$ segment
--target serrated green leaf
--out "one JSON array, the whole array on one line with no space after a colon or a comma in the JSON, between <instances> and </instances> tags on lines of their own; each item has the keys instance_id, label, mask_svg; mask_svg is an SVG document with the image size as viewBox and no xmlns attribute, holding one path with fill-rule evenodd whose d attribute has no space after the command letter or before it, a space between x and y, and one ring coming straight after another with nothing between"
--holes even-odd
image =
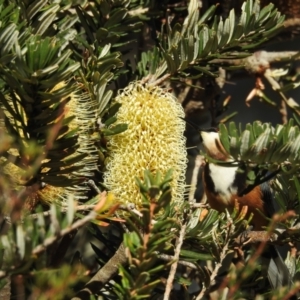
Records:
<instances>
[{"instance_id":1,"label":"serrated green leaf","mask_svg":"<svg viewBox=\"0 0 300 300\"><path fill-rule=\"evenodd\" d=\"M237 24L235 27L233 34L232 41L237 41L237 43L243 34L244 29L242 25L241 24Z\"/></svg>"},{"instance_id":2,"label":"serrated green leaf","mask_svg":"<svg viewBox=\"0 0 300 300\"><path fill-rule=\"evenodd\" d=\"M280 163L286 160L290 155L290 150L292 146L292 143L290 142L288 142L284 144L275 151L272 156L272 160L277 162Z\"/></svg>"},{"instance_id":3,"label":"serrated green leaf","mask_svg":"<svg viewBox=\"0 0 300 300\"><path fill-rule=\"evenodd\" d=\"M113 116L115 117L112 117L108 119L104 122L105 126L107 126L107 127L117 121L117 117Z\"/></svg>"},{"instance_id":4,"label":"serrated green leaf","mask_svg":"<svg viewBox=\"0 0 300 300\"><path fill-rule=\"evenodd\" d=\"M250 145L250 136L251 134L249 130L245 130L242 135L241 137L241 141L240 152L242 156L242 159L246 159L243 156L247 151Z\"/></svg>"},{"instance_id":5,"label":"serrated green leaf","mask_svg":"<svg viewBox=\"0 0 300 300\"><path fill-rule=\"evenodd\" d=\"M230 122L229 125L229 135L232 137L238 138L238 134L237 136L238 131L235 123L234 122Z\"/></svg>"},{"instance_id":6,"label":"serrated green leaf","mask_svg":"<svg viewBox=\"0 0 300 300\"><path fill-rule=\"evenodd\" d=\"M114 93L110 90L108 91L101 97L97 93L97 95L96 99L99 104L98 110L100 115L102 111L104 111L109 102L110 101L113 94Z\"/></svg>"},{"instance_id":7,"label":"serrated green leaf","mask_svg":"<svg viewBox=\"0 0 300 300\"><path fill-rule=\"evenodd\" d=\"M274 4L272 3L268 4L267 6L263 7L259 14L258 19L261 22L263 22L269 18L270 14L270 13L273 9L274 8Z\"/></svg>"},{"instance_id":8,"label":"serrated green leaf","mask_svg":"<svg viewBox=\"0 0 300 300\"><path fill-rule=\"evenodd\" d=\"M219 47L221 48L225 45L226 45L229 39L231 29L230 27L230 23L229 19L226 19L224 23L224 25L222 29L220 26L220 30L222 30L222 32L219 32L219 37L221 34L221 37L219 43Z\"/></svg>"},{"instance_id":9,"label":"serrated green leaf","mask_svg":"<svg viewBox=\"0 0 300 300\"><path fill-rule=\"evenodd\" d=\"M106 115L104 116L108 119L114 116L115 116L115 115L118 111L119 109L122 105L120 103L116 102L117 103L113 103L109 108Z\"/></svg>"},{"instance_id":10,"label":"serrated green leaf","mask_svg":"<svg viewBox=\"0 0 300 300\"><path fill-rule=\"evenodd\" d=\"M298 134L299 135L295 138L291 147L291 161L299 159L300 151L300 135Z\"/></svg>"},{"instance_id":11,"label":"serrated green leaf","mask_svg":"<svg viewBox=\"0 0 300 300\"><path fill-rule=\"evenodd\" d=\"M192 68L195 69L201 72L202 73L203 73L212 77L218 77L218 74L217 73L213 73L209 71L207 67L203 67L195 66Z\"/></svg>"},{"instance_id":12,"label":"serrated green leaf","mask_svg":"<svg viewBox=\"0 0 300 300\"><path fill-rule=\"evenodd\" d=\"M130 290L130 288L134 285L134 281L129 272L126 271L124 267L120 266L119 269L119 275L123 278L121 279L122 281L122 287L125 289Z\"/></svg>"},{"instance_id":13,"label":"serrated green leaf","mask_svg":"<svg viewBox=\"0 0 300 300\"><path fill-rule=\"evenodd\" d=\"M202 261L211 260L214 258L209 254L207 253L201 253L188 250L181 249L180 251L180 255L185 258L189 259L204 260Z\"/></svg>"},{"instance_id":14,"label":"serrated green leaf","mask_svg":"<svg viewBox=\"0 0 300 300\"><path fill-rule=\"evenodd\" d=\"M232 9L229 14L229 37L227 43L231 43L230 42L233 36L236 24L235 15L235 13L233 9Z\"/></svg>"},{"instance_id":15,"label":"serrated green leaf","mask_svg":"<svg viewBox=\"0 0 300 300\"><path fill-rule=\"evenodd\" d=\"M57 176L44 174L40 174L39 176L41 179L41 181L43 181L48 184L51 185L58 187L68 187L73 186L77 184L82 183L83 179L76 179L78 178L71 179L66 176Z\"/></svg>"},{"instance_id":16,"label":"serrated green leaf","mask_svg":"<svg viewBox=\"0 0 300 300\"><path fill-rule=\"evenodd\" d=\"M118 134L124 132L126 129L127 131L128 125L126 124L118 124L113 127L108 129L103 129L102 132L104 136L108 136Z\"/></svg>"},{"instance_id":17,"label":"serrated green leaf","mask_svg":"<svg viewBox=\"0 0 300 300\"><path fill-rule=\"evenodd\" d=\"M212 41L212 43L211 50L210 50L212 54L216 52L217 52L218 48L219 50L218 39L217 34L214 32L212 32L212 37L211 35Z\"/></svg>"},{"instance_id":18,"label":"serrated green leaf","mask_svg":"<svg viewBox=\"0 0 300 300\"><path fill-rule=\"evenodd\" d=\"M244 34L247 35L252 33L254 28L255 28L256 18L254 14L252 13L249 18L247 22L247 26L244 29Z\"/></svg>"},{"instance_id":19,"label":"serrated green leaf","mask_svg":"<svg viewBox=\"0 0 300 300\"><path fill-rule=\"evenodd\" d=\"M109 52L111 48L111 44L106 44L108 45L105 45L101 51L100 56L99 54L99 59L104 58L108 53L109 55Z\"/></svg>"},{"instance_id":20,"label":"serrated green leaf","mask_svg":"<svg viewBox=\"0 0 300 300\"><path fill-rule=\"evenodd\" d=\"M43 0L37 0L30 4L27 9L26 12L28 19L32 19L37 13L41 11L43 7L48 3Z\"/></svg>"},{"instance_id":21,"label":"serrated green leaf","mask_svg":"<svg viewBox=\"0 0 300 300\"><path fill-rule=\"evenodd\" d=\"M292 178L294 184L297 192L297 195L300 195L300 183L297 177L296 176L295 174Z\"/></svg>"},{"instance_id":22,"label":"serrated green leaf","mask_svg":"<svg viewBox=\"0 0 300 300\"><path fill-rule=\"evenodd\" d=\"M4 29L0 31L0 43L1 47L4 47L6 42L7 42L16 30L17 27L16 24L12 23L8 25L4 28Z\"/></svg>"},{"instance_id":23,"label":"serrated green leaf","mask_svg":"<svg viewBox=\"0 0 300 300\"><path fill-rule=\"evenodd\" d=\"M150 274L147 272L141 272L137 278L135 282L135 288L138 289L142 287L146 284L147 280L148 282L150 278Z\"/></svg>"},{"instance_id":24,"label":"serrated green leaf","mask_svg":"<svg viewBox=\"0 0 300 300\"><path fill-rule=\"evenodd\" d=\"M210 35L209 29L206 27L204 27L202 33L203 45L202 50L200 54L200 57L204 57L210 52L213 42L213 40ZM201 40L201 37L200 38Z\"/></svg>"},{"instance_id":25,"label":"serrated green leaf","mask_svg":"<svg viewBox=\"0 0 300 300\"><path fill-rule=\"evenodd\" d=\"M48 75L52 73L58 69L60 67L57 64L55 65L53 65L43 69L37 70L37 71L32 73L32 76L35 77L41 77L45 75Z\"/></svg>"},{"instance_id":26,"label":"serrated green leaf","mask_svg":"<svg viewBox=\"0 0 300 300\"><path fill-rule=\"evenodd\" d=\"M213 5L209 7L201 17L199 21L198 22L199 25L203 23L205 23L213 17L211 16L214 16L217 6L215 5Z\"/></svg>"},{"instance_id":27,"label":"serrated green leaf","mask_svg":"<svg viewBox=\"0 0 300 300\"><path fill-rule=\"evenodd\" d=\"M257 155L261 153L264 149L266 149L270 136L271 131L269 127L265 132L261 133L257 139L256 140L254 144L255 152Z\"/></svg>"},{"instance_id":28,"label":"serrated green leaf","mask_svg":"<svg viewBox=\"0 0 300 300\"><path fill-rule=\"evenodd\" d=\"M150 293L155 287L156 286L161 283L161 280L159 279L149 283L143 287L139 289L136 290L137 294L140 294L139 299L149 299L150 295Z\"/></svg>"},{"instance_id":29,"label":"serrated green leaf","mask_svg":"<svg viewBox=\"0 0 300 300\"><path fill-rule=\"evenodd\" d=\"M59 9L59 5L58 5L51 7L51 13L49 12L47 12L46 17L40 17L39 19L41 20L40 24L36 27L34 31L36 35L43 35L45 32L50 26L53 22L56 17L56 13Z\"/></svg>"},{"instance_id":30,"label":"serrated green leaf","mask_svg":"<svg viewBox=\"0 0 300 300\"><path fill-rule=\"evenodd\" d=\"M246 23L247 25L252 14L253 8L253 0L247 0L246 3L243 4L244 10L246 13L247 18L246 19Z\"/></svg>"},{"instance_id":31,"label":"serrated green leaf","mask_svg":"<svg viewBox=\"0 0 300 300\"><path fill-rule=\"evenodd\" d=\"M245 11L242 11L242 13L240 19L240 24L243 29L243 32L245 27L246 27L247 19L247 13L246 15Z\"/></svg>"},{"instance_id":32,"label":"serrated green leaf","mask_svg":"<svg viewBox=\"0 0 300 300\"><path fill-rule=\"evenodd\" d=\"M176 73L177 69L174 61L170 54L167 54L169 53L163 51L162 53L165 60L166 61L168 70L170 74L172 74Z\"/></svg>"},{"instance_id":33,"label":"serrated green leaf","mask_svg":"<svg viewBox=\"0 0 300 300\"><path fill-rule=\"evenodd\" d=\"M76 135L74 136L73 136L65 138L65 136L64 136L61 138L56 140L54 143L53 147L48 151L54 151L58 153L62 151L63 153L64 152L70 150L70 148L77 148L78 138L78 136ZM61 150L65 150L63 151Z\"/></svg>"},{"instance_id":34,"label":"serrated green leaf","mask_svg":"<svg viewBox=\"0 0 300 300\"><path fill-rule=\"evenodd\" d=\"M124 247L128 247L130 251L130 252L135 253L135 251L136 247L140 245L141 239L141 237L136 233L138 232L133 232L129 233L125 233L123 236L123 239Z\"/></svg>"},{"instance_id":35,"label":"serrated green leaf","mask_svg":"<svg viewBox=\"0 0 300 300\"><path fill-rule=\"evenodd\" d=\"M23 120L21 116L10 106L6 98L0 93L0 99L2 104L10 115L14 118L13 119L22 123L22 125L26 125L23 122Z\"/></svg>"},{"instance_id":36,"label":"serrated green leaf","mask_svg":"<svg viewBox=\"0 0 300 300\"><path fill-rule=\"evenodd\" d=\"M230 153L230 143L228 139L228 132L226 126L224 124L220 124L219 126L220 136L221 142L223 146L227 153Z\"/></svg>"},{"instance_id":37,"label":"serrated green leaf","mask_svg":"<svg viewBox=\"0 0 300 300\"><path fill-rule=\"evenodd\" d=\"M83 170L84 166L84 163L82 163L82 164L68 167L68 166L63 169L58 169L60 170L54 169L50 169L50 170L46 172L48 176L49 175L60 175L69 174L69 175L74 172L77 172ZM47 157L48 159L48 156Z\"/></svg>"},{"instance_id":38,"label":"serrated green leaf","mask_svg":"<svg viewBox=\"0 0 300 300\"><path fill-rule=\"evenodd\" d=\"M263 133L263 130L262 125L260 121L255 121L253 124L253 130L255 138L256 138Z\"/></svg>"},{"instance_id":39,"label":"serrated green leaf","mask_svg":"<svg viewBox=\"0 0 300 300\"><path fill-rule=\"evenodd\" d=\"M278 144L276 139L273 138L269 143L268 146L267 152L265 156L265 161L268 162L275 162L276 164L276 161L272 161L272 157L274 152L278 148Z\"/></svg>"},{"instance_id":40,"label":"serrated green leaf","mask_svg":"<svg viewBox=\"0 0 300 300\"><path fill-rule=\"evenodd\" d=\"M119 8L114 11L113 14L110 15L108 20L104 25L105 28L110 29L118 25L126 16L128 12L127 13L127 9L123 8Z\"/></svg>"},{"instance_id":41,"label":"serrated green leaf","mask_svg":"<svg viewBox=\"0 0 300 300\"><path fill-rule=\"evenodd\" d=\"M83 160L88 154L86 153L80 153L82 154L78 154L75 156L68 157L61 161L51 161L43 163L43 167L48 168L63 168L79 162Z\"/></svg>"},{"instance_id":42,"label":"serrated green leaf","mask_svg":"<svg viewBox=\"0 0 300 300\"><path fill-rule=\"evenodd\" d=\"M18 31L14 31L9 37L9 38L6 42L5 41L3 46L2 44L1 51L1 55L3 55L10 51L12 49L13 45L17 43L18 39L19 33ZM0 47L2 43L0 41Z\"/></svg>"}]
</instances>

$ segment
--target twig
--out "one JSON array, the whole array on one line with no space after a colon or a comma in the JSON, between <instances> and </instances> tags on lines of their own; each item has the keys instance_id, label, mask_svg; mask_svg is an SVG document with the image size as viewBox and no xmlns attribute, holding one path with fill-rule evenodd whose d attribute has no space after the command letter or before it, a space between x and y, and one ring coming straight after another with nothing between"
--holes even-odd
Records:
<instances>
[{"instance_id":1,"label":"twig","mask_svg":"<svg viewBox=\"0 0 300 300\"><path fill-rule=\"evenodd\" d=\"M143 218L143 215L139 210L135 209L135 205L132 203L131 203L126 206L122 205L119 206L119 209L128 211L132 212L137 215L137 216L141 218L142 216ZM156 224L157 222L156 220L152 219L151 222L151 224Z\"/></svg>"},{"instance_id":2,"label":"twig","mask_svg":"<svg viewBox=\"0 0 300 300\"><path fill-rule=\"evenodd\" d=\"M89 185L99 194L101 194L101 191L100 190L96 185L94 181L95 180L90 179L89 181L88 179L88 183L87 181L88 185Z\"/></svg>"},{"instance_id":3,"label":"twig","mask_svg":"<svg viewBox=\"0 0 300 300\"><path fill-rule=\"evenodd\" d=\"M189 200L190 202L193 201L197 184L198 180L198 176L200 169L203 164L204 160L204 157L201 155L197 155L195 159L194 167L192 175L191 183L191 187L189 193Z\"/></svg>"},{"instance_id":4,"label":"twig","mask_svg":"<svg viewBox=\"0 0 300 300\"><path fill-rule=\"evenodd\" d=\"M32 256L35 256L40 254L44 251L56 241L60 238L68 234L74 230L78 229L83 226L90 221L96 218L97 214L97 212L95 211L91 211L88 215L81 219L75 222L70 226L69 227L62 230L56 235L48 238L44 240L43 244L36 246L32 251ZM13 267L5 271L0 271L0 279L6 277L9 273L15 269L15 267Z\"/></svg>"},{"instance_id":5,"label":"twig","mask_svg":"<svg viewBox=\"0 0 300 300\"><path fill-rule=\"evenodd\" d=\"M81 211L89 211L94 209L96 205L92 204L94 205L80 205L74 208L76 212ZM49 211L40 212L40 213L31 214L25 217L25 218L27 217L31 219L36 219L41 215L45 216L43 217L51 216L51 210L47 210ZM61 207L61 208L60 212L64 213L68 211L68 207ZM9 217L5 217L6 220L9 224L11 221Z\"/></svg>"},{"instance_id":6,"label":"twig","mask_svg":"<svg viewBox=\"0 0 300 300\"><path fill-rule=\"evenodd\" d=\"M114 276L118 273L119 265L124 265L127 261L125 253L125 249L123 244L121 244L117 251L109 261L99 270L85 286L85 288L79 292L76 296L71 299L74 300L89 300L90 296L101 290L102 287Z\"/></svg>"},{"instance_id":7,"label":"twig","mask_svg":"<svg viewBox=\"0 0 300 300\"><path fill-rule=\"evenodd\" d=\"M286 220L297 216L294 211L291 210L281 215L275 214L272 219L272 221L267 231L246 231L242 233L234 239L234 243L238 246L242 246L246 243L254 244L263 243L281 244L286 241L289 236L293 234L293 232L298 233L300 224L298 223L293 227L286 229L280 229L276 228L276 224L280 222L284 222Z\"/></svg>"},{"instance_id":8,"label":"twig","mask_svg":"<svg viewBox=\"0 0 300 300\"><path fill-rule=\"evenodd\" d=\"M223 261L225 258L229 249L229 241L230 243L229 239L222 249L221 253L220 254L220 261L216 264L212 273L211 272L210 281L210 285L206 287L207 286L203 285L202 289L198 295L196 299L197 300L202 300L207 290L215 283L215 279L217 276L219 271L222 266Z\"/></svg>"},{"instance_id":9,"label":"twig","mask_svg":"<svg viewBox=\"0 0 300 300\"><path fill-rule=\"evenodd\" d=\"M223 261L226 257L227 254L229 250L229 245L231 241L231 238L230 238L234 232L235 228L235 227L230 215L226 210L227 218L230 222L229 228L227 231L226 239L226 243L224 245L220 254L220 258L219 262L217 262L211 274L210 279L210 284L207 286L203 285L202 289L198 295L196 299L196 300L200 300L203 299L204 295L205 295L207 290L213 285L215 284L215 279L217 276L219 271L222 266Z\"/></svg>"},{"instance_id":10,"label":"twig","mask_svg":"<svg viewBox=\"0 0 300 300\"><path fill-rule=\"evenodd\" d=\"M281 101L281 105L279 111L282 117L282 122L283 124L287 124L288 120L288 115L286 102L282 99Z\"/></svg>"},{"instance_id":11,"label":"twig","mask_svg":"<svg viewBox=\"0 0 300 300\"><path fill-rule=\"evenodd\" d=\"M130 204L126 206L122 205L119 206L119 209L124 210L131 211L140 217L144 216L142 214L142 213L137 210L134 205ZM97 204L91 204L87 205L80 205L76 207L75 208L76 212L81 211L87 211L94 210L96 205ZM50 210L43 212L29 215L28 217L32 218L33 219L37 219L40 214L41 214L44 216L49 216L51 215L51 211ZM61 210L62 213L64 213L68 211L68 207L62 207ZM8 217L5 218L8 219Z\"/></svg>"},{"instance_id":12,"label":"twig","mask_svg":"<svg viewBox=\"0 0 300 300\"><path fill-rule=\"evenodd\" d=\"M278 234L274 233L271 234L267 231L248 231L241 233L234 241L234 242L237 246L241 246L247 244L253 244L271 242L275 242L278 240L279 236Z\"/></svg>"},{"instance_id":13,"label":"twig","mask_svg":"<svg viewBox=\"0 0 300 300\"><path fill-rule=\"evenodd\" d=\"M298 103L292 98L291 97L287 98L284 93L280 90L281 88L278 82L274 79L272 75L272 71L269 69L267 69L264 74L264 76L267 80L271 86L274 91L278 92L278 94L282 97L282 101L284 101L286 105L299 115L300 115L300 107ZM287 120L285 120L286 116L285 117L286 112L285 111L281 109L280 111L283 117L283 120L287 122Z\"/></svg>"},{"instance_id":14,"label":"twig","mask_svg":"<svg viewBox=\"0 0 300 300\"><path fill-rule=\"evenodd\" d=\"M202 202L200 203L194 203L192 200L190 203L190 207L193 208L208 208L209 206L209 205Z\"/></svg>"},{"instance_id":15,"label":"twig","mask_svg":"<svg viewBox=\"0 0 300 300\"><path fill-rule=\"evenodd\" d=\"M150 80L149 85L150 86L158 86L160 85L172 75L169 73L166 74L155 81L151 82Z\"/></svg>"},{"instance_id":16,"label":"twig","mask_svg":"<svg viewBox=\"0 0 300 300\"><path fill-rule=\"evenodd\" d=\"M78 229L83 226L97 217L97 212L93 210L88 215L83 218L78 220L75 222L70 226L60 231L58 235L50 237L44 240L43 244L38 246L33 249L32 254L33 255L37 255L43 252L44 251L58 239L68 234L73 231L73 230Z\"/></svg>"},{"instance_id":17,"label":"twig","mask_svg":"<svg viewBox=\"0 0 300 300\"><path fill-rule=\"evenodd\" d=\"M119 209L128 211L132 212L138 216L139 217L143 217L143 214L134 207L136 206L132 203L129 204L125 206L126 205L121 205L120 204Z\"/></svg>"},{"instance_id":18,"label":"twig","mask_svg":"<svg viewBox=\"0 0 300 300\"><path fill-rule=\"evenodd\" d=\"M144 8L140 7L138 8L133 10L129 10L128 13L129 15L133 16L137 16L142 15L148 12L149 10L149 8Z\"/></svg>"},{"instance_id":19,"label":"twig","mask_svg":"<svg viewBox=\"0 0 300 300\"><path fill-rule=\"evenodd\" d=\"M179 103L181 103L183 106L183 103L185 103L189 94L190 94L191 88L192 80L188 79L185 82L185 86L184 86L182 91L178 94L177 98Z\"/></svg>"},{"instance_id":20,"label":"twig","mask_svg":"<svg viewBox=\"0 0 300 300\"><path fill-rule=\"evenodd\" d=\"M284 23L283 22L285 28L297 26L300 26L300 18L292 18L285 20Z\"/></svg>"},{"instance_id":21,"label":"twig","mask_svg":"<svg viewBox=\"0 0 300 300\"><path fill-rule=\"evenodd\" d=\"M179 260L178 259L178 264L189 268L194 270L198 270L199 268L193 263L185 261ZM169 262L174 260L174 256L169 255L165 254L158 254L158 256L157 257L162 260Z\"/></svg>"},{"instance_id":22,"label":"twig","mask_svg":"<svg viewBox=\"0 0 300 300\"><path fill-rule=\"evenodd\" d=\"M173 282L175 277L175 274L177 269L180 252L183 242L186 231L187 224L183 224L181 228L178 240L175 251L173 259L175 260L171 267L167 281L163 300L169 300L170 294L173 286Z\"/></svg>"},{"instance_id":23,"label":"twig","mask_svg":"<svg viewBox=\"0 0 300 300\"><path fill-rule=\"evenodd\" d=\"M122 222L120 222L120 224L124 231L125 232L127 233L130 232L130 231L126 225L127 224L125 224ZM115 210L115 214L118 219L122 219L121 218L120 214L116 211Z\"/></svg>"},{"instance_id":24,"label":"twig","mask_svg":"<svg viewBox=\"0 0 300 300\"><path fill-rule=\"evenodd\" d=\"M253 73L258 73L262 67L269 67L269 64L281 61L286 61L290 60L298 54L300 53L296 51L269 52L265 51L258 51L251 55L245 58L239 59L215 59L208 62L211 64L219 64L239 66L244 66L249 71ZM300 59L299 55L296 59Z\"/></svg>"}]
</instances>

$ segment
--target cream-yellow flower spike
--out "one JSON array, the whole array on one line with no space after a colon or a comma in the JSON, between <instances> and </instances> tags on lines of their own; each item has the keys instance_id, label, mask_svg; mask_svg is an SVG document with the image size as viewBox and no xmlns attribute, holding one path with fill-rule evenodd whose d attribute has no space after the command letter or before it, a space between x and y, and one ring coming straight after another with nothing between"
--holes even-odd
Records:
<instances>
[{"instance_id":1,"label":"cream-yellow flower spike","mask_svg":"<svg viewBox=\"0 0 300 300\"><path fill-rule=\"evenodd\" d=\"M138 82L134 82L116 97L116 102L123 104L117 114L117 123L124 123L128 124L128 129L123 133L112 136L108 142L108 147L110 151L110 156L107 166L107 171L104 176L104 183L115 195L120 202L126 204L133 203L138 206L141 201L141 197L135 181L135 176L143 181L144 170L148 169L154 174L159 170L164 176L169 169L173 168L172 195L172 201L178 202L182 202L185 189L185 175L187 160L184 134L185 122L181 119L185 116L182 108L173 95L158 87L153 87L145 86Z\"/></svg>"}]
</instances>

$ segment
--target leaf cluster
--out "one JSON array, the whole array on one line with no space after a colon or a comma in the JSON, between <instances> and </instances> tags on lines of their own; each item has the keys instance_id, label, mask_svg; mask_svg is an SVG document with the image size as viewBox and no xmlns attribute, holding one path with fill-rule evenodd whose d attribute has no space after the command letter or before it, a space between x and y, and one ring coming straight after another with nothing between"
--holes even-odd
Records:
<instances>
[{"instance_id":1,"label":"leaf cluster","mask_svg":"<svg viewBox=\"0 0 300 300\"><path fill-rule=\"evenodd\" d=\"M121 53L111 49L111 41L116 48L122 44L122 39L130 32L139 27L139 23L127 13L128 1L91 1L87 3L77 4L60 1L54 3L46 1L34 1L30 5L24 1L13 3L1 0L1 17L0 40L1 51L0 76L0 95L3 126L14 139L14 149L3 154L5 163L12 163L25 171L36 165L24 177L20 183L29 185L42 182L52 186L67 187L78 187L77 191L87 188L83 183L86 176L94 176L99 158L97 148L101 148L98 134L94 135L94 131L100 131L100 137L118 133L126 129L126 125L119 124L116 128L104 129L116 120L111 118L116 113L118 105L108 109L113 93L110 83L117 79L119 75L116 71L122 67ZM111 119L103 126L101 119ZM38 149L36 153L27 149ZM104 147L101 152L103 157Z\"/></svg>"},{"instance_id":2,"label":"leaf cluster","mask_svg":"<svg viewBox=\"0 0 300 300\"><path fill-rule=\"evenodd\" d=\"M236 161L248 162L250 164L256 164L271 171L280 168L286 172L294 172L298 169L299 161L300 138L298 125L294 125L294 120L290 119L289 123L284 125L278 124L275 128L269 123L262 123L257 121L252 124L247 124L245 130L238 129L233 121L227 126L223 124L220 125L220 135L222 143L226 151L232 155Z\"/></svg>"},{"instance_id":3,"label":"leaf cluster","mask_svg":"<svg viewBox=\"0 0 300 300\"><path fill-rule=\"evenodd\" d=\"M75 216L75 202L70 198L68 203L69 207L68 213L64 216L59 207L52 204L50 209L49 214L44 214L41 207L36 215L22 215L21 219L11 219L11 224L5 228L6 233L0 236L0 247L1 259L0 266L1 270L0 272L1 286L5 285L7 278L14 274L27 273L33 266L35 271L30 276L32 280L44 281L49 275L49 271L45 271L49 264L48 257L45 252L47 248L65 234L64 232L73 224ZM64 277L68 277L67 273ZM48 221L50 217L51 222Z\"/></svg>"},{"instance_id":4,"label":"leaf cluster","mask_svg":"<svg viewBox=\"0 0 300 300\"><path fill-rule=\"evenodd\" d=\"M148 297L152 294L154 289L161 283L158 274L167 268L168 264L160 263L158 257L158 253L164 252L172 247L171 241L174 239L178 226L176 219L168 217L166 212L170 209L171 193L171 188L169 184L172 179L172 171L168 172L163 179L158 171L156 175L151 174L149 171L145 171L144 178L144 182L137 181L141 193L142 201L142 218L137 217L132 211L126 222L130 232L124 233L123 243L128 250L129 256L128 260L129 264L129 268L125 268L120 265L119 271L122 278L120 284L116 286L116 291L120 298L143 299ZM163 214L160 218L156 219L157 214Z\"/></svg>"},{"instance_id":5,"label":"leaf cluster","mask_svg":"<svg viewBox=\"0 0 300 300\"><path fill-rule=\"evenodd\" d=\"M47 214L40 209L36 215L24 215L21 208L30 197L35 197L35 187L42 193L45 182L49 186L67 187L77 199L80 192L88 199L92 197L87 179L96 177L101 184L101 173L105 168L105 159L108 154L107 137L127 130L127 124L114 125L120 104L113 103L113 98L119 88L127 84L120 81L128 70L125 56L136 40L142 37L137 33L153 15L158 6L156 1L100 0L84 1L0 0L0 165L1 217L5 225L0 237L0 276L3 285L12 276L26 274L33 297L57 298L58 290L63 298L67 289L85 277L82 270L71 263L69 268L62 265L66 250L71 244L72 236L60 257L53 244L61 246L66 235L76 235L76 229L91 221L98 225L108 225L117 219L102 211L95 221L96 213L77 213L73 198L66 197L64 209L51 205ZM195 276L205 290L215 282L207 262L211 263L216 273L225 256L231 252L233 239L246 227L245 213L219 214L214 210L196 209L186 203L181 206L172 203L171 172L164 176L146 171L144 183L137 180L142 200L142 208L136 215L136 210L126 209L123 241L128 257L129 266L119 266L119 274L101 290L94 293L122 299L137 299L153 297L165 291L160 279L169 275L182 225L187 223L179 258L196 272ZM215 59L227 59L245 57L256 47L280 30L283 18L271 4L262 9L251 0L245 1L240 17L233 10L225 20L215 15L216 6L212 6L205 14L200 15L198 1L190 0L187 15L182 23L168 19L157 39L157 45L142 54L137 67L137 77L151 80L187 78L216 77L215 69L219 66ZM298 169L299 129L292 121L286 125L279 125L275 128L268 124L254 123L242 131L233 124L220 127L222 143L238 163L245 160L250 166L249 181L266 176L264 170L283 170L281 184L285 183L285 193L277 193L283 207L287 199L299 200L299 181L297 173L292 180L287 177ZM95 237L106 246L102 248L92 245L97 261L102 267L116 250L119 238L109 232L105 238L96 232ZM24 190L14 184L10 169L5 169L10 163L24 172L22 185L28 185ZM175 279L184 289L191 284L192 276L187 279L177 274ZM96 204L93 199L86 202L87 206ZM103 198L102 209L110 202ZM55 266L62 267L60 275ZM296 224L291 220L289 226ZM75 111L72 106L75 100Z\"/></svg>"},{"instance_id":6,"label":"leaf cluster","mask_svg":"<svg viewBox=\"0 0 300 300\"><path fill-rule=\"evenodd\" d=\"M235 11L231 10L229 16L224 21L220 18L214 15L217 6L212 6L200 17L198 2L193 0L189 2L188 14L183 23L172 24L171 20L168 20L164 29L159 37L159 46L148 52L143 54L139 66L139 72L145 76L148 70L157 78L166 73L173 77L193 78L194 79L206 75L215 77L213 65L213 59L217 59L239 58L247 56L249 50L256 47L277 33L281 29L284 18L271 3L262 9L260 9L259 3L248 0L243 4L240 17L237 17ZM211 19L211 25L208 24Z\"/></svg>"}]
</instances>

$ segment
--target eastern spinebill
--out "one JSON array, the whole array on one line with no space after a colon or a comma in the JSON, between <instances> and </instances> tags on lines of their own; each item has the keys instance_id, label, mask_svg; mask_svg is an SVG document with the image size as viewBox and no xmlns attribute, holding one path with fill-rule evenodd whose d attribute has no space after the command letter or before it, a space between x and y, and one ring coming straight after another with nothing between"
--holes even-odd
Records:
<instances>
[{"instance_id":1,"label":"eastern spinebill","mask_svg":"<svg viewBox=\"0 0 300 300\"><path fill-rule=\"evenodd\" d=\"M215 161L228 162L228 164L220 163L214 163L208 160L204 166L203 175L203 180L204 190L210 207L220 212L224 212L226 208L231 213L237 204L240 210L244 205L248 207L246 219L252 214L251 224L254 230L264 230L268 225L268 221L267 217L271 218L275 212L273 203L274 199L269 184L266 182L255 187L245 195L243 192L247 186L247 172L241 172L241 164L232 164L234 161L231 155L226 151L221 142L219 134L216 128L202 129L197 125L190 121L185 119L186 122L194 128L199 131L202 144L207 155ZM272 245L268 245L262 255L266 262L267 257L267 269L269 281L271 285L274 289L283 286L290 286L292 282L290 273L287 267L283 261L276 247Z\"/></svg>"}]
</instances>

